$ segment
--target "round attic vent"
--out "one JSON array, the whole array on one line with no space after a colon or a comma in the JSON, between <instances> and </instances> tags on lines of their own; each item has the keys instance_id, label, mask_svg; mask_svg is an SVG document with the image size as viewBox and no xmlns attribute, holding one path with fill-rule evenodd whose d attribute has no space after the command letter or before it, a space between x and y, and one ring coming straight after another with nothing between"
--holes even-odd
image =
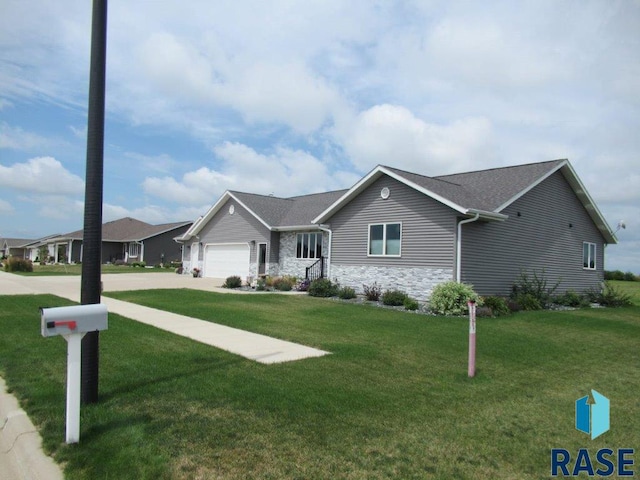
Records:
<instances>
[{"instance_id":1,"label":"round attic vent","mask_svg":"<svg viewBox=\"0 0 640 480\"><path fill-rule=\"evenodd\" d=\"M235 209L234 205L230 205L229 208L229 214L232 215L234 214L235 210Z\"/></svg>"},{"instance_id":2,"label":"round attic vent","mask_svg":"<svg viewBox=\"0 0 640 480\"><path fill-rule=\"evenodd\" d=\"M390 191L388 187L383 187L381 190L380 194L382 199L385 199L389 198L390 194Z\"/></svg>"}]
</instances>

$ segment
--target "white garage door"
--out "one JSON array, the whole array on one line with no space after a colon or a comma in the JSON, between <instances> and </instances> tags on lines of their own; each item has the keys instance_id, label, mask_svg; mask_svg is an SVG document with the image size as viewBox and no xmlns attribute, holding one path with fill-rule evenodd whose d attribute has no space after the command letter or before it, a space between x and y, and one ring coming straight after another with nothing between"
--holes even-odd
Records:
<instances>
[{"instance_id":1,"label":"white garage door","mask_svg":"<svg viewBox=\"0 0 640 480\"><path fill-rule=\"evenodd\" d=\"M206 246L205 255L204 277L225 278L234 275L240 276L243 280L249 275L250 261L250 250L248 244L245 243L241 244L214 244Z\"/></svg>"}]
</instances>

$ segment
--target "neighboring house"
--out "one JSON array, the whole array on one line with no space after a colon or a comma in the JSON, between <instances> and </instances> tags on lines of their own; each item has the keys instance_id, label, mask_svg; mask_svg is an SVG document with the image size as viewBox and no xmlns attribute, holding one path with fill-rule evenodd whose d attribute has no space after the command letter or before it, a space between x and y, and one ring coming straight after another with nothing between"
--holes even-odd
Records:
<instances>
[{"instance_id":1,"label":"neighboring house","mask_svg":"<svg viewBox=\"0 0 640 480\"><path fill-rule=\"evenodd\" d=\"M2 238L0 241L0 257L8 257L29 258L29 245L37 241L36 240L30 239Z\"/></svg>"},{"instance_id":2,"label":"neighboring house","mask_svg":"<svg viewBox=\"0 0 640 480\"><path fill-rule=\"evenodd\" d=\"M192 222L182 222L153 225L131 218L127 217L122 219L104 223L102 227L102 263L113 263L120 260L126 263L141 262L152 265L180 259L182 255L181 248L172 238L182 234L191 226ZM82 261L82 249L83 229L73 232L53 237L39 244L48 246L49 251L55 262L65 262L76 263Z\"/></svg>"},{"instance_id":3,"label":"neighboring house","mask_svg":"<svg viewBox=\"0 0 640 480\"><path fill-rule=\"evenodd\" d=\"M361 291L363 284L378 283L384 289L399 289L418 299L426 299L435 285L450 279L472 284L481 295L508 295L522 271L545 273L550 285L560 280L559 291L598 288L604 277L604 248L618 241L567 159L551 161L435 177L428 177L384 166L377 166L348 190L288 198L280 198L228 191L178 240L185 244L183 260L186 272L196 266L202 269L204 276L224 278L232 274L251 279L259 275L326 276Z\"/></svg>"},{"instance_id":4,"label":"neighboring house","mask_svg":"<svg viewBox=\"0 0 640 480\"><path fill-rule=\"evenodd\" d=\"M35 262L38 258L40 245L46 244L47 239L57 236L57 234L41 238L36 240L30 239L0 239L0 256L5 257L13 256L30 260ZM54 252L50 252L51 255Z\"/></svg>"}]
</instances>

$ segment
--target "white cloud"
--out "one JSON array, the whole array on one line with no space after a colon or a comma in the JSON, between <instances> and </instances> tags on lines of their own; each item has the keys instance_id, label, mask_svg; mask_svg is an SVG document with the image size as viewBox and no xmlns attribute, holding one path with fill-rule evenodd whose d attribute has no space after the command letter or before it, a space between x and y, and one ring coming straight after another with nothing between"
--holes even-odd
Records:
<instances>
[{"instance_id":1,"label":"white cloud","mask_svg":"<svg viewBox=\"0 0 640 480\"><path fill-rule=\"evenodd\" d=\"M25 163L17 163L9 167L0 165L0 185L17 190L43 194L56 194L61 195L82 193L84 189L84 181L76 175L70 172L57 160L51 157L37 157L29 160Z\"/></svg>"},{"instance_id":2,"label":"white cloud","mask_svg":"<svg viewBox=\"0 0 640 480\"><path fill-rule=\"evenodd\" d=\"M69 128L75 137L82 139L86 139L87 137L87 132L88 128L87 125L82 126L80 127L76 127L70 124Z\"/></svg>"},{"instance_id":3,"label":"white cloud","mask_svg":"<svg viewBox=\"0 0 640 480\"><path fill-rule=\"evenodd\" d=\"M273 194L286 197L348 187L360 178L354 174L339 169L331 170L327 163L318 159L308 152L278 146L269 154L260 153L245 144L226 142L215 147L214 152L223 163L219 169L204 167L184 174L180 180L169 176L161 177L149 177L144 180L143 187L146 194L183 205L212 204L226 190L237 190L262 194Z\"/></svg>"},{"instance_id":4,"label":"white cloud","mask_svg":"<svg viewBox=\"0 0 640 480\"><path fill-rule=\"evenodd\" d=\"M13 206L8 202L2 199L0 199L0 214L10 214L14 213L15 210Z\"/></svg>"},{"instance_id":5,"label":"white cloud","mask_svg":"<svg viewBox=\"0 0 640 480\"><path fill-rule=\"evenodd\" d=\"M169 201L174 202L180 205L196 205L211 202L214 197L226 189L233 183L230 179L219 173L206 167L201 167L200 169L184 174L181 181L179 181L170 176L160 177L148 177L143 181L142 186L145 193Z\"/></svg>"},{"instance_id":6,"label":"white cloud","mask_svg":"<svg viewBox=\"0 0 640 480\"><path fill-rule=\"evenodd\" d=\"M134 152L125 152L124 157L128 160L132 160L137 164L142 171L148 172L152 171L162 173L168 173L178 166L178 162L169 155L168 154L150 155L146 155Z\"/></svg>"},{"instance_id":7,"label":"white cloud","mask_svg":"<svg viewBox=\"0 0 640 480\"><path fill-rule=\"evenodd\" d=\"M217 97L242 114L250 122L276 122L285 124L294 130L307 134L317 130L341 110L346 108L339 94L320 76L314 74L302 64L295 62L280 64L257 62L239 70L236 77L217 89Z\"/></svg>"},{"instance_id":8,"label":"white cloud","mask_svg":"<svg viewBox=\"0 0 640 480\"><path fill-rule=\"evenodd\" d=\"M138 208L130 209L121 206L105 203L103 206L103 221L106 222L128 217L135 218L142 221L153 224L158 224L182 221L191 221L204 213L210 206L210 204L203 205L196 207L189 207L169 208L155 205L151 205Z\"/></svg>"},{"instance_id":9,"label":"white cloud","mask_svg":"<svg viewBox=\"0 0 640 480\"><path fill-rule=\"evenodd\" d=\"M367 170L378 164L385 164L431 175L443 174L466 170L481 162L488 160L492 155L493 132L491 122L486 118L479 117L462 119L445 125L429 123L417 117L405 107L385 104L373 107L359 114L350 129L338 133L341 137L349 156L360 169Z\"/></svg>"},{"instance_id":10,"label":"white cloud","mask_svg":"<svg viewBox=\"0 0 640 480\"><path fill-rule=\"evenodd\" d=\"M38 206L38 216L51 220L62 220L77 219L82 222L84 210L83 202L79 200L74 200L68 197L57 195L47 195L43 196L39 196L34 199Z\"/></svg>"},{"instance_id":11,"label":"white cloud","mask_svg":"<svg viewBox=\"0 0 640 480\"><path fill-rule=\"evenodd\" d=\"M0 148L12 149L22 151L31 151L55 145L59 142L47 138L36 133L26 131L19 127L15 127L11 126L5 122L0 122Z\"/></svg>"}]
</instances>

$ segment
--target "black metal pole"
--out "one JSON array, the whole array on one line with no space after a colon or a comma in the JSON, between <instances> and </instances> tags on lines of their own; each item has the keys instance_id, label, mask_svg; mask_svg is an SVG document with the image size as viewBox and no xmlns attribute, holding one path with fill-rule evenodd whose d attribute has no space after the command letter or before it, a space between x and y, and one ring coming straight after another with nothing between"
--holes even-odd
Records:
<instances>
[{"instance_id":1,"label":"black metal pole","mask_svg":"<svg viewBox=\"0 0 640 480\"><path fill-rule=\"evenodd\" d=\"M101 255L102 231L103 173L105 93L107 10L107 0L93 0L91 51L88 115L85 200L81 291L81 301L82 305L101 303ZM82 340L81 379L81 401L86 404L98 402L99 352L99 331L87 333Z\"/></svg>"}]
</instances>

